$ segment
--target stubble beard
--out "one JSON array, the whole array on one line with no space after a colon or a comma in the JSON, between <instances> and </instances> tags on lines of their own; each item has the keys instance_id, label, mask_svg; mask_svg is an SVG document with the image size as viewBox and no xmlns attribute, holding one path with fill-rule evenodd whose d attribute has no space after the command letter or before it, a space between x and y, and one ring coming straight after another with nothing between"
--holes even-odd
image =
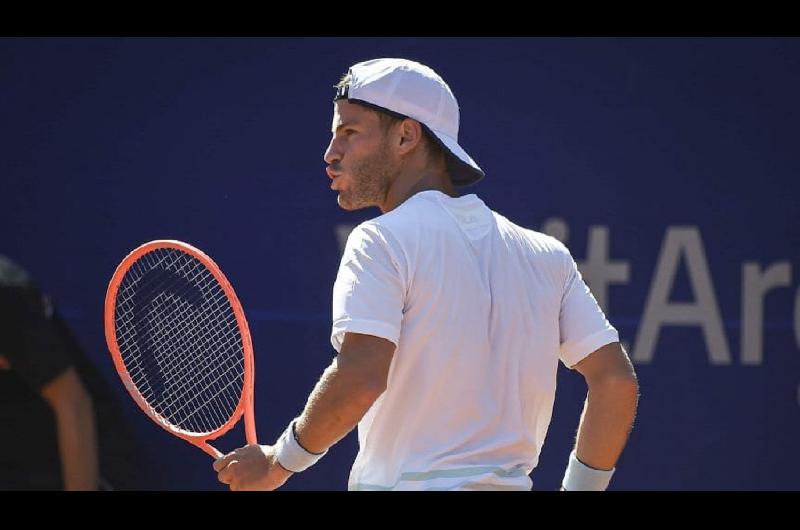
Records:
<instances>
[{"instance_id":1,"label":"stubble beard","mask_svg":"<svg viewBox=\"0 0 800 530\"><path fill-rule=\"evenodd\" d=\"M350 174L351 178L350 184L346 190L340 190L337 203L344 209L350 211L375 206L380 206L385 200L389 187L393 170L386 143L382 143L379 149L353 166Z\"/></svg>"}]
</instances>

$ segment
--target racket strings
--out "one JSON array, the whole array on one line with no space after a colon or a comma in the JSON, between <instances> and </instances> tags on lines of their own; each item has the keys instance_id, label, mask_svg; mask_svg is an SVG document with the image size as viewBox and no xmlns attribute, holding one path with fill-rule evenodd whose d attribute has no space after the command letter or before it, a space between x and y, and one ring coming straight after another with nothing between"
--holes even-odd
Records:
<instances>
[{"instance_id":1,"label":"racket strings","mask_svg":"<svg viewBox=\"0 0 800 530\"><path fill-rule=\"evenodd\" d=\"M223 289L208 269L197 259L177 249L161 248L143 255L129 269L118 290L115 312L117 339L121 355L134 385L153 411L170 424L181 429L197 433L213 432L226 423L236 410L244 383L244 365L242 340L234 312Z\"/></svg>"},{"instance_id":2,"label":"racket strings","mask_svg":"<svg viewBox=\"0 0 800 530\"><path fill-rule=\"evenodd\" d=\"M223 415L215 408L208 408L208 412L214 423L221 425L235 408L237 396L228 395L223 392L237 382L235 378L227 385L221 386L217 383L225 377L230 370L220 372L220 376L215 379L197 382L198 373L210 373L208 364L219 360L216 350L211 349L211 355L202 357L200 361L189 364L191 357L188 353L199 348L208 348L208 344L197 344L198 339L203 340L203 335L190 327L203 326L204 322L186 318L188 304L184 304L176 310L164 306L173 301L176 297L160 295L153 300L149 317L152 322L159 324L159 329L150 324L153 343L161 347L155 348L155 360L164 375L163 379L171 385L166 391L157 412L168 417L172 423L181 424L194 430L205 430L195 421L186 424L187 419L195 420L194 416L204 411L204 405L211 403L213 398L222 397L227 409ZM197 387L198 383L203 384L200 393L194 393L196 399L185 399L187 390ZM203 396L214 390L211 400L199 401ZM208 313L210 318L219 317L218 311ZM174 357L174 362L168 364L164 358ZM165 328L164 323L171 320L174 325ZM164 312L168 309L172 309L172 318ZM185 410L192 418L180 416ZM187 372L186 377L180 377L181 372ZM175 405L179 406L179 410L171 410ZM180 300L184 293L179 293L177 297ZM162 283L160 289L169 288ZM227 365L222 362L220 370ZM188 340L177 341L181 337ZM168 396L174 396L170 402ZM192 366L191 373L187 370ZM152 401L152 395L147 397Z\"/></svg>"},{"instance_id":3,"label":"racket strings","mask_svg":"<svg viewBox=\"0 0 800 530\"><path fill-rule=\"evenodd\" d=\"M235 410L238 395L232 396L222 392L238 381L228 376L232 373L237 374L244 371L243 358L225 358L217 355L216 345L230 340L237 331L235 327L227 332L224 336L216 334L212 342L202 333L195 332L194 326L202 326L202 321L193 321L190 311L184 308L189 305L184 303L183 311L177 312L175 325L165 329L159 329L155 332L163 331L167 334L153 341L160 346L156 351L156 362L164 372L172 400L165 400L161 405L160 413L174 418L182 424L217 397L224 400L231 413ZM198 405L195 400L182 400L188 390L203 382L203 394L218 389L211 398ZM152 320L163 323L170 320L170 316L164 313L164 304L154 304L158 309L153 311ZM211 355L198 357L189 353L198 350L210 351ZM222 364L216 367L217 377L211 381L207 380L214 375L214 361L218 361ZM189 412L187 418L180 415L188 406L197 409ZM218 311L209 314L206 320L216 317L223 318ZM215 416L215 421L221 421L220 426L229 416L223 417ZM229 317L235 326L235 316L231 313ZM219 387L226 379L230 379L226 386ZM166 359L175 359L171 364ZM200 381L204 376L206 381ZM211 413L217 412L212 408Z\"/></svg>"},{"instance_id":4,"label":"racket strings","mask_svg":"<svg viewBox=\"0 0 800 530\"><path fill-rule=\"evenodd\" d=\"M134 295L143 292L162 292L169 287L172 292L176 291L175 287L170 287L166 281L154 285L152 280L158 276L150 276L149 281L141 279L147 271L155 269L163 265L167 270L175 265L169 262L164 263L169 255L164 256L156 262L153 262L153 257L157 252L152 252L141 257L131 268L125 281L117 296L117 332L119 342L127 344L131 340L130 345L135 348L136 330L134 326L135 316L134 310L135 306ZM141 361L146 359L136 355L132 360L141 366ZM160 356L157 350L154 360L158 361ZM127 362L125 355L127 348L123 350L123 359ZM161 279L169 279L169 276L165 275ZM178 322L171 322L172 327Z\"/></svg>"},{"instance_id":5,"label":"racket strings","mask_svg":"<svg viewBox=\"0 0 800 530\"><path fill-rule=\"evenodd\" d=\"M204 381L203 394L196 394L197 398L186 401L182 399L187 388L196 385L198 374L210 374L209 362L221 361L223 369L228 363L214 355L218 352L209 344L197 344L198 340L204 340L204 334L196 332L192 327L204 327L205 321L193 321L191 317L192 310L188 303L183 303L174 314L175 325L165 329L167 334L154 340L156 344L167 346L177 346L173 350L162 348L156 350L156 360L161 366L166 375L165 380L177 385L178 391L169 391L168 395L174 396L173 400L164 402L161 410L178 422L183 423L188 419L179 414L189 409L188 414L193 416L204 410L203 406L213 402L213 398L222 397L231 412L235 409L237 396L229 396L223 392L235 382L235 378L220 388L219 382L225 378L230 370L221 372L219 377L210 381ZM176 308L169 306L170 299L182 300L186 293L182 291L177 297L173 295L160 295L154 302L150 316L154 323L160 323L162 328L155 331L165 333L163 323L171 320L163 311ZM200 359L200 363L192 362L187 352L210 347L211 355ZM198 269L206 274L209 278L199 278L196 270L189 274L189 279L207 289L211 275L204 269ZM176 363L165 364L164 356L173 355L175 350L185 353L181 356L179 352ZM217 423L223 423L228 418L215 413L216 409L212 407L209 411ZM207 313L205 320L221 317L218 307ZM198 403L202 396L215 390L211 398ZM181 372L186 372L191 369L193 373L184 378L178 377ZM219 294L213 302L218 302L225 295ZM229 312L230 317L235 329L235 317ZM175 405L180 407L176 410L169 410ZM218 334L215 338L218 344L220 338ZM181 337L189 340L179 340Z\"/></svg>"}]
</instances>

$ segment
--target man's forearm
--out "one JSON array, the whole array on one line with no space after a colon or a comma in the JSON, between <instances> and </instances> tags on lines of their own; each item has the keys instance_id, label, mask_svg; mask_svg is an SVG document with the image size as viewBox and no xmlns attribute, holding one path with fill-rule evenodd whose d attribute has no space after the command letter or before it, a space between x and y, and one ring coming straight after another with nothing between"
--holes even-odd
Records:
<instances>
[{"instance_id":1,"label":"man's forearm","mask_svg":"<svg viewBox=\"0 0 800 530\"><path fill-rule=\"evenodd\" d=\"M589 467L602 470L609 470L615 467L617 461L626 443L634 421L638 400L638 386L635 379L617 378L590 385L579 427L576 448L576 455L579 460Z\"/></svg>"},{"instance_id":2,"label":"man's forearm","mask_svg":"<svg viewBox=\"0 0 800 530\"><path fill-rule=\"evenodd\" d=\"M61 463L64 486L66 490L96 490L98 485L98 453L96 437L95 419L92 401L74 368L69 367L42 387L40 393L53 411L58 435L58 446Z\"/></svg>"},{"instance_id":3,"label":"man's forearm","mask_svg":"<svg viewBox=\"0 0 800 530\"><path fill-rule=\"evenodd\" d=\"M96 490L98 486L98 457L93 407L90 399L88 397L74 402L61 404L54 411L57 425L59 450L64 486L65 490L71 491L80 490Z\"/></svg>"},{"instance_id":4,"label":"man's forearm","mask_svg":"<svg viewBox=\"0 0 800 530\"><path fill-rule=\"evenodd\" d=\"M344 437L354 428L369 409L382 391L356 371L345 369L339 365L337 358L325 371L309 397L304 410L297 420L296 427L297 438L305 449L314 453L321 453Z\"/></svg>"}]
</instances>

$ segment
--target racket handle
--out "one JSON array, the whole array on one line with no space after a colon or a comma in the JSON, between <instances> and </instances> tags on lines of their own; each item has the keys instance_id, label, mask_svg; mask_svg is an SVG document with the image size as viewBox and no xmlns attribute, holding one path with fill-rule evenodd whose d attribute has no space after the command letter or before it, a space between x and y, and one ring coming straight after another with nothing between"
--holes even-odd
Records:
<instances>
[{"instance_id":1,"label":"racket handle","mask_svg":"<svg viewBox=\"0 0 800 530\"><path fill-rule=\"evenodd\" d=\"M202 441L194 444L215 459L220 458L225 455L218 450L205 442Z\"/></svg>"},{"instance_id":2,"label":"racket handle","mask_svg":"<svg viewBox=\"0 0 800 530\"><path fill-rule=\"evenodd\" d=\"M244 414L245 436L248 444L252 445L257 443L256 429L255 424L252 390L246 398L248 401Z\"/></svg>"}]
</instances>

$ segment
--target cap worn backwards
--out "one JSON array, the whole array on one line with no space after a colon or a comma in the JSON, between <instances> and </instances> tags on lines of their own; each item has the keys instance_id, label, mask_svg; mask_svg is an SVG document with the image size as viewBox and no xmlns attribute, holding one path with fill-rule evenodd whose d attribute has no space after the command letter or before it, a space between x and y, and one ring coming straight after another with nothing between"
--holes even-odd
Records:
<instances>
[{"instance_id":1,"label":"cap worn backwards","mask_svg":"<svg viewBox=\"0 0 800 530\"><path fill-rule=\"evenodd\" d=\"M411 60L394 58L381 58L358 63L349 68L350 82L339 89L335 98L364 103L417 121L427 128L450 156L452 163L448 165L453 183L460 186L474 184L486 176L480 167L458 143L459 119L459 106L450 88L440 76L429 67Z\"/></svg>"}]
</instances>

